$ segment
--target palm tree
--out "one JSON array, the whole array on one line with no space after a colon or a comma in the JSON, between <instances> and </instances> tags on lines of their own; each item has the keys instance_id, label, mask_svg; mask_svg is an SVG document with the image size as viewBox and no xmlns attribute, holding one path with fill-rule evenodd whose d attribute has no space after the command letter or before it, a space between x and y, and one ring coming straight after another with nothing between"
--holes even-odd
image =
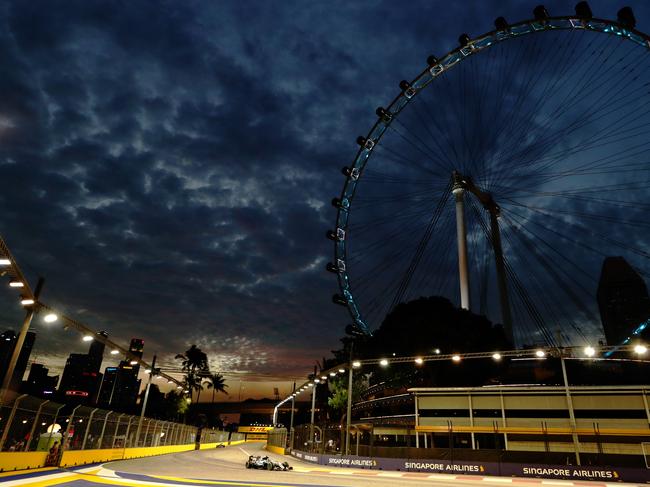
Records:
<instances>
[{"instance_id":1,"label":"palm tree","mask_svg":"<svg viewBox=\"0 0 650 487\"><path fill-rule=\"evenodd\" d=\"M212 403L214 403L215 392L222 392L228 395L228 392L224 389L228 387L225 383L225 379L220 373L210 374L205 382L208 389L212 389Z\"/></svg>"},{"instance_id":2,"label":"palm tree","mask_svg":"<svg viewBox=\"0 0 650 487\"><path fill-rule=\"evenodd\" d=\"M185 373L186 371L185 382L186 387L190 390L190 395L195 389L197 392L197 404L199 401L200 393L203 389L201 377L209 373L209 368L207 356L204 352L193 343L190 348L183 354L178 354L174 357L182 361L182 369Z\"/></svg>"},{"instance_id":3,"label":"palm tree","mask_svg":"<svg viewBox=\"0 0 650 487\"><path fill-rule=\"evenodd\" d=\"M194 344L183 354L177 354L175 358L182 360L182 370L186 372L196 373L197 371L202 372L208 372L209 370L207 355L199 348Z\"/></svg>"}]
</instances>

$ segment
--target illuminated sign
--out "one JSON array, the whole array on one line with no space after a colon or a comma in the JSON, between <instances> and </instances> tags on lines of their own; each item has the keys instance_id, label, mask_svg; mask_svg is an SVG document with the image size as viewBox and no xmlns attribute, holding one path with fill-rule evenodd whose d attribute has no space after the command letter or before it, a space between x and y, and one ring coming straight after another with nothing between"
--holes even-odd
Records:
<instances>
[{"instance_id":1,"label":"illuminated sign","mask_svg":"<svg viewBox=\"0 0 650 487\"><path fill-rule=\"evenodd\" d=\"M69 390L65 392L66 396L71 396L88 397L89 395L89 393L84 391L70 390Z\"/></svg>"},{"instance_id":2,"label":"illuminated sign","mask_svg":"<svg viewBox=\"0 0 650 487\"><path fill-rule=\"evenodd\" d=\"M239 426L238 431L240 433L267 433L268 431L273 429L273 427L271 426Z\"/></svg>"}]
</instances>

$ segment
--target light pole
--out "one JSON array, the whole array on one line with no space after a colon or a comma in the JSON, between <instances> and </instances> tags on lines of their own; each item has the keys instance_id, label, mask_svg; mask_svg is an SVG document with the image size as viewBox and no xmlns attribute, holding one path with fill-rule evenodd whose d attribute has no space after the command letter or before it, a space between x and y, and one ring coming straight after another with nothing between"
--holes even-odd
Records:
<instances>
[{"instance_id":1,"label":"light pole","mask_svg":"<svg viewBox=\"0 0 650 487\"><path fill-rule=\"evenodd\" d=\"M352 340L350 343L350 351L348 369L349 369L348 376L347 406L346 421L345 444L345 455L349 455L349 439L351 424L351 414L352 396L353 374L353 362L352 358L353 354L353 347L354 343Z\"/></svg>"},{"instance_id":2,"label":"light pole","mask_svg":"<svg viewBox=\"0 0 650 487\"><path fill-rule=\"evenodd\" d=\"M311 413L310 432L310 436L309 443L311 446L311 451L313 451L314 446L314 429L315 411L316 389L316 377L313 378L314 382L311 383L312 389L312 396Z\"/></svg>"},{"instance_id":3,"label":"light pole","mask_svg":"<svg viewBox=\"0 0 650 487\"><path fill-rule=\"evenodd\" d=\"M28 308L20 331L18 335L8 367L5 373L1 388L0 389L0 406L4 405L6 396L11 385L12 378L15 370L16 365L23 348L24 342L35 312L36 305L32 303ZM34 293L34 302L38 301L44 282L44 278L39 277Z\"/></svg>"},{"instance_id":4,"label":"light pole","mask_svg":"<svg viewBox=\"0 0 650 487\"><path fill-rule=\"evenodd\" d=\"M565 362L564 353L563 349L558 349L561 365L563 380L567 402L567 407L569 412L570 424L575 451L576 462L578 466L582 464L581 463L579 448L579 438L577 432L577 425L574 412L573 404L568 381Z\"/></svg>"},{"instance_id":5,"label":"light pole","mask_svg":"<svg viewBox=\"0 0 650 487\"><path fill-rule=\"evenodd\" d=\"M294 416L295 400L296 384L294 380L291 402L290 428L289 431L289 445L290 449L293 449L293 433Z\"/></svg>"},{"instance_id":6,"label":"light pole","mask_svg":"<svg viewBox=\"0 0 650 487\"><path fill-rule=\"evenodd\" d=\"M154 354L149 375L142 406L140 416L136 433L136 446L137 446L139 439L143 420L148 400L151 383L152 379L156 372L155 366L156 362L156 355Z\"/></svg>"}]
</instances>

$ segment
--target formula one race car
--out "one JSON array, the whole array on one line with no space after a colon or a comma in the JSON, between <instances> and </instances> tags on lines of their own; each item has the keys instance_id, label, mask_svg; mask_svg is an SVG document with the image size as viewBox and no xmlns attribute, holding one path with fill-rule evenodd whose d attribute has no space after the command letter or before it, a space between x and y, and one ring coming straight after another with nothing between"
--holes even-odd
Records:
<instances>
[{"instance_id":1,"label":"formula one race car","mask_svg":"<svg viewBox=\"0 0 650 487\"><path fill-rule=\"evenodd\" d=\"M278 470L283 471L292 470L292 467L286 461L281 463L274 461L267 456L258 456L250 455L248 459L245 464L246 468L258 469L273 470Z\"/></svg>"}]
</instances>

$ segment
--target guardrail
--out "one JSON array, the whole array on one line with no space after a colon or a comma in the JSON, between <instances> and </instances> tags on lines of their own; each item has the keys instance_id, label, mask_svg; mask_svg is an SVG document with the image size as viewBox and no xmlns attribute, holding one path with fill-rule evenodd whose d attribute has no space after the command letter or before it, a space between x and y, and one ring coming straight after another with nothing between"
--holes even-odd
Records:
<instances>
[{"instance_id":1,"label":"guardrail","mask_svg":"<svg viewBox=\"0 0 650 487\"><path fill-rule=\"evenodd\" d=\"M22 394L10 406L0 408L0 471L29 469L47 466L70 466L187 451L243 442L244 435L210 429L202 429L199 443L197 436L199 432L197 427L170 421L144 418L140 424L140 417L91 407L67 405Z\"/></svg>"}]
</instances>

